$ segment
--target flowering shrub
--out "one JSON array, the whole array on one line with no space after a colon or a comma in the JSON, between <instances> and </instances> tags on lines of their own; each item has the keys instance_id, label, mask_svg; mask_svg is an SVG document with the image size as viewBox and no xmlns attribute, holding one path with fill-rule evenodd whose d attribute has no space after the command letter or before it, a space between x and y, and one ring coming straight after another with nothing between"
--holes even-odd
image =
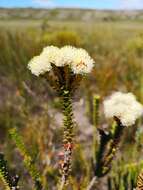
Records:
<instances>
[{"instance_id":1,"label":"flowering shrub","mask_svg":"<svg viewBox=\"0 0 143 190\"><path fill-rule=\"evenodd\" d=\"M52 86L57 93L60 98L61 102L61 107L64 115L63 122L63 151L60 152L60 170L61 178L56 186L60 190L67 189L70 182L70 176L72 169L72 162L73 150L75 146L75 142L74 138L75 136L74 132L77 125L74 118L73 104L73 99L75 92L84 76L91 72L94 66L94 60L90 56L84 49L67 46L60 48L52 46L47 46L49 47L44 48L41 54L35 57L29 62L28 67L31 73L44 79ZM111 97L107 99L103 102L104 111L106 118L114 118L114 123L111 128L107 131L99 126L99 109L100 97L95 95L94 99L93 122L94 124L93 145L94 148L92 162L91 180L86 188L87 190L91 190L96 186L96 182L101 178L108 174L111 169L113 159L117 151L124 130L127 126L134 125L136 120L142 115L143 111L143 106L138 102L133 94L129 93L125 94L126 93L116 92ZM40 190L44 189L43 184L42 178L23 142L22 139L15 129L10 130L10 134L20 152L23 157L25 165L34 182L35 189ZM19 189L18 183L19 179L18 177L12 177L10 174L3 156L0 156L0 177L2 178L7 189ZM99 141L96 136L98 132L100 136ZM48 181L47 184L48 187Z\"/></svg>"},{"instance_id":2,"label":"flowering shrub","mask_svg":"<svg viewBox=\"0 0 143 190\"><path fill-rule=\"evenodd\" d=\"M61 190L67 182L68 176L70 171L71 163L72 150L74 145L73 140L73 129L75 125L73 118L72 101L72 97L76 88L78 84L82 78L82 75L85 74L89 73L92 69L94 65L94 61L93 60L84 49L78 49L74 47L68 46L59 49L59 48L52 46L48 47L46 47L40 55L41 56L36 57L30 62L28 66L32 73L36 75L36 76L43 75L46 77L47 72L52 71L53 71L53 78L49 78L51 84L52 81L52 85L57 91L62 100L62 105L64 117L64 136L63 141L64 147L63 162L61 165L62 180L61 185ZM39 63L44 63L42 64Z\"/></svg>"}]
</instances>

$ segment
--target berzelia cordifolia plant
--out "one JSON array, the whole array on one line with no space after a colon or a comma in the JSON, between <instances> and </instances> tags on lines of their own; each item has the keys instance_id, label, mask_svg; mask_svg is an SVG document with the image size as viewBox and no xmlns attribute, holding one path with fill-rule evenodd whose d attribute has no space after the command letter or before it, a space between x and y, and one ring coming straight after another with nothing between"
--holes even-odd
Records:
<instances>
[{"instance_id":1,"label":"berzelia cordifolia plant","mask_svg":"<svg viewBox=\"0 0 143 190\"><path fill-rule=\"evenodd\" d=\"M77 125L74 118L73 106L72 106L74 98L75 92L84 76L91 72L91 71L94 66L94 61L84 49L67 46L61 48L50 46L43 49L42 53L38 56L34 57L28 64L28 68L33 74L42 78L46 80L53 88L57 93L60 98L61 102L61 107L64 115L63 120L63 149L60 153L61 160L60 163L60 169L61 177L59 181L58 188L60 190L64 189L68 189L69 179L72 168L72 155L75 144L74 136L75 136L74 132ZM90 190L95 189L96 183L98 179L104 177L110 170L112 161L115 155L123 133L124 129L129 126L134 125L137 118L141 116L143 109L142 105L137 101L134 95L130 93L125 93L117 92L113 94L103 102L103 107L106 118L111 118L114 120L114 124L106 131L100 126L99 121L99 112L100 96L94 96L93 105L93 122L94 126L93 141L93 155L91 167L91 180L85 189ZM26 167L34 181L34 186L36 190L43 190L42 178L35 165L21 138L15 129L11 129L10 132L11 137L14 141L24 159L24 162ZM11 177L7 168L6 163L2 155L0 158L0 176L3 180L5 184L7 189L19 189L18 182L18 178L14 177L15 178ZM100 136L99 141L97 137L98 133Z\"/></svg>"},{"instance_id":2,"label":"berzelia cordifolia plant","mask_svg":"<svg viewBox=\"0 0 143 190\"><path fill-rule=\"evenodd\" d=\"M73 141L75 122L73 116L72 99L74 95L75 91L83 77L83 76L91 71L94 65L94 61L93 60L84 49L79 49L70 46L66 46L60 49L56 47L51 46L51 47L44 48L43 52L39 56L32 59L28 66L32 73L37 76L41 75L48 80L52 86L57 92L61 100L61 104L63 112L64 117L63 122L63 146L64 150L63 155L63 161L61 164L61 172L62 176L61 185L61 190L68 182L68 178L71 168L72 153L74 145L74 141Z\"/></svg>"},{"instance_id":3,"label":"berzelia cordifolia plant","mask_svg":"<svg viewBox=\"0 0 143 190\"><path fill-rule=\"evenodd\" d=\"M98 145L98 149L96 155L96 159L94 171L94 176L91 182L88 187L88 190L92 189L92 188L95 184L98 178L104 177L110 170L112 161L115 155L122 135L125 128L129 126L134 125L137 118L140 117L143 112L143 108L141 104L137 102L135 96L131 93L127 93L115 92L108 98L103 102L104 111L106 118L113 118L115 122L116 123L112 125L111 131L105 131L101 129L99 129L100 137L100 141Z\"/></svg>"}]
</instances>

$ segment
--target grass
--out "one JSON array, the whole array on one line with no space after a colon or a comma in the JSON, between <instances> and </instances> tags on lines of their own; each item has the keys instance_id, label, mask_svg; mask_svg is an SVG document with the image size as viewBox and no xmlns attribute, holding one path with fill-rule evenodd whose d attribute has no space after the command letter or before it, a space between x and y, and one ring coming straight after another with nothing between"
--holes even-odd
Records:
<instances>
[{"instance_id":1,"label":"grass","mask_svg":"<svg viewBox=\"0 0 143 190\"><path fill-rule=\"evenodd\" d=\"M50 26L54 27L63 28L68 27L66 28L77 29L81 28L84 30L86 25L87 26L89 27L86 27L86 31L91 31L91 29L95 29L98 27L102 29L106 28L111 28L115 30L124 30L124 32L130 30L134 32L138 32L142 30L143 29L143 25L142 22L138 21L115 21L117 22L111 21L106 22L100 21L92 21L87 23L83 21L55 21L45 20ZM14 19L10 20L0 20L0 26L4 28L8 28L10 30L19 26L22 26L22 29L31 28L35 27L38 28L43 24L44 20L42 19L35 20L35 19L24 19L16 20L18 19ZM8 27L11 26L11 28ZM20 31L20 28L19 29Z\"/></svg>"}]
</instances>

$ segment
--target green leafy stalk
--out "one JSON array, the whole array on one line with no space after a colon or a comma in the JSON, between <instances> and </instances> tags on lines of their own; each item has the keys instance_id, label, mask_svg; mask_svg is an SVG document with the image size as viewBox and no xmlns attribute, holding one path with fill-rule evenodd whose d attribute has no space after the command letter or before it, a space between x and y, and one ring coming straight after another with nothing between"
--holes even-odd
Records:
<instances>
[{"instance_id":1,"label":"green leafy stalk","mask_svg":"<svg viewBox=\"0 0 143 190\"><path fill-rule=\"evenodd\" d=\"M77 75L73 74L71 70L68 66L62 67L56 67L53 63L53 78L52 78L54 82L51 85L57 92L59 96L61 99L61 106L63 113L64 117L63 118L63 148L64 150L62 154L63 154L63 157L60 163L61 163L61 172L62 176L61 185L60 189L63 189L68 183L68 178L70 174L71 170L72 155L73 149L73 137L74 132L73 132L75 124L74 122L73 115L72 98L75 92L75 91L79 85L82 78L81 75Z\"/></svg>"},{"instance_id":2,"label":"green leafy stalk","mask_svg":"<svg viewBox=\"0 0 143 190\"><path fill-rule=\"evenodd\" d=\"M93 180L95 177L94 183L92 183L93 179L90 183L87 189L90 190L91 190L94 185L95 185L95 181L99 178L103 177L109 172L111 168L111 164L116 152L124 129L126 127L122 125L120 121L117 117L114 117L114 119L116 122L116 127L115 125L113 130L112 128L112 132L106 132L100 129L99 128L100 136L100 141L98 150L96 154L96 162L94 170L94 175Z\"/></svg>"},{"instance_id":3,"label":"green leafy stalk","mask_svg":"<svg viewBox=\"0 0 143 190\"><path fill-rule=\"evenodd\" d=\"M15 128L14 128L9 131L11 137L15 143L20 153L23 157L24 163L26 167L34 182L35 186L35 190L42 190L42 185L41 181L42 177L41 178L40 174L37 169L29 153L26 148L21 136L20 136Z\"/></svg>"},{"instance_id":4,"label":"green leafy stalk","mask_svg":"<svg viewBox=\"0 0 143 190\"><path fill-rule=\"evenodd\" d=\"M17 175L13 177L14 176L11 176L7 166L7 162L5 161L4 156L1 152L0 154L0 177L3 182L5 186L6 190L19 190L18 181L19 181L19 177Z\"/></svg>"},{"instance_id":5,"label":"green leafy stalk","mask_svg":"<svg viewBox=\"0 0 143 190\"><path fill-rule=\"evenodd\" d=\"M95 176L100 177L102 177L107 174L110 170L112 161L117 151L118 146L122 135L123 133L124 126L121 123L119 119L115 117L114 120L115 118L116 123L116 127L114 129L114 134L110 133L106 135L106 133L102 131L101 136L99 151L97 153L97 159L95 171Z\"/></svg>"},{"instance_id":6,"label":"green leafy stalk","mask_svg":"<svg viewBox=\"0 0 143 190\"><path fill-rule=\"evenodd\" d=\"M63 109L64 120L63 118L64 128L64 136L63 143L65 144L69 143L73 143L73 129L74 125L73 118L72 103L71 96L70 97L70 92L68 91L63 91L63 101L62 105Z\"/></svg>"},{"instance_id":7,"label":"green leafy stalk","mask_svg":"<svg viewBox=\"0 0 143 190\"><path fill-rule=\"evenodd\" d=\"M116 126L114 130L114 135L113 133L112 139L110 143L108 151L104 158L104 161L103 174L107 172L109 169L110 171L110 166L113 159L117 151L119 143L120 143L120 140L123 133L124 128L125 128L117 117L114 117L114 118L116 122Z\"/></svg>"},{"instance_id":8,"label":"green leafy stalk","mask_svg":"<svg viewBox=\"0 0 143 190\"><path fill-rule=\"evenodd\" d=\"M93 100L93 124L95 127L96 129L98 127L99 119L99 106L100 96L98 95L94 95Z\"/></svg>"},{"instance_id":9,"label":"green leafy stalk","mask_svg":"<svg viewBox=\"0 0 143 190\"><path fill-rule=\"evenodd\" d=\"M93 125L94 129L93 134L93 160L95 164L96 156L96 151L98 142L97 141L97 130L99 122L99 103L100 97L98 95L94 95L93 100Z\"/></svg>"},{"instance_id":10,"label":"green leafy stalk","mask_svg":"<svg viewBox=\"0 0 143 190\"><path fill-rule=\"evenodd\" d=\"M64 118L63 121L64 126L63 127L63 139L64 153L64 157L63 162L61 166L62 180L61 184L61 188L59 189L63 189L63 187L67 184L68 178L70 174L71 168L72 155L73 147L73 130L74 126L73 117L72 100L71 96L70 91L62 89L62 106Z\"/></svg>"},{"instance_id":11,"label":"green leafy stalk","mask_svg":"<svg viewBox=\"0 0 143 190\"><path fill-rule=\"evenodd\" d=\"M103 175L103 170L104 162L103 158L106 151L107 145L111 138L111 137L110 133L104 131L100 129L99 131L100 135L100 141L99 148L96 154L96 163L94 173L96 177L102 177Z\"/></svg>"}]
</instances>

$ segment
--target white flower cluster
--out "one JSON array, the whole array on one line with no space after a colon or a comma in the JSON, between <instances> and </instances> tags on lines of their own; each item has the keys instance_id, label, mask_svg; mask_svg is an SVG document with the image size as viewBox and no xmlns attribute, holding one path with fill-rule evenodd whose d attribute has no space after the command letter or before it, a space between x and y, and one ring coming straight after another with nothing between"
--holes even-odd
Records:
<instances>
[{"instance_id":1,"label":"white flower cluster","mask_svg":"<svg viewBox=\"0 0 143 190\"><path fill-rule=\"evenodd\" d=\"M28 67L34 75L38 76L47 72L51 70L52 69L52 65L50 64L54 64L58 67L60 67L68 65L75 74L82 74L89 73L92 69L94 65L94 61L93 60L86 51L86 50L80 48L76 48L71 46L65 46L62 48L60 48L52 46L47 46L49 47L44 48L41 54L40 55L35 57L29 62Z\"/></svg>"},{"instance_id":2,"label":"white flower cluster","mask_svg":"<svg viewBox=\"0 0 143 190\"><path fill-rule=\"evenodd\" d=\"M136 119L142 115L143 111L143 106L138 102L137 101L135 96L131 93L127 93L115 92L115 93L111 95L108 99L104 101L104 112L106 117L109 118L116 116L121 122L124 126L130 126L134 124L135 124Z\"/></svg>"}]
</instances>

